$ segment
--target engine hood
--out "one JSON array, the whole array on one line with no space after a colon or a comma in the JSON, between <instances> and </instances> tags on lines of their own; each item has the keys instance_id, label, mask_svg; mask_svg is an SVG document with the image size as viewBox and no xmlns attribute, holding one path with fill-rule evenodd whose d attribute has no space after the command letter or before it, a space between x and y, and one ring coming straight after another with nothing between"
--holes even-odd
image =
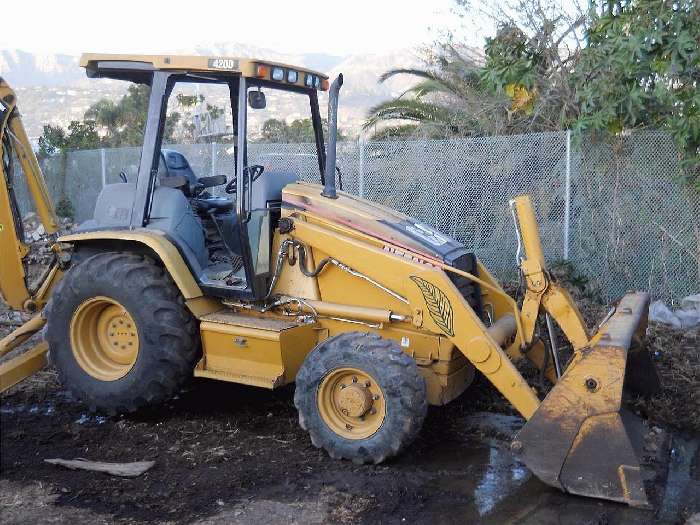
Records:
<instances>
[{"instance_id":1,"label":"engine hood","mask_svg":"<svg viewBox=\"0 0 700 525\"><path fill-rule=\"evenodd\" d=\"M385 242L388 248L396 248L419 256L452 265L456 259L468 252L463 245L429 226L402 213L344 192L338 192L338 199L330 199L322 196L323 186L304 182L287 185L284 189L282 197L283 205L286 209L296 209L303 210L366 234Z\"/></svg>"}]
</instances>

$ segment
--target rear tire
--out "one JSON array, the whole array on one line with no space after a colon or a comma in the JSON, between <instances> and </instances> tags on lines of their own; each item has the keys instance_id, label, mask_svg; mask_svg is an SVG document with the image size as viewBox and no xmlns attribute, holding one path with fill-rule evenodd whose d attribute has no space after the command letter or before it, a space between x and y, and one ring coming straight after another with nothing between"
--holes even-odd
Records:
<instances>
[{"instance_id":1,"label":"rear tire","mask_svg":"<svg viewBox=\"0 0 700 525\"><path fill-rule=\"evenodd\" d=\"M179 290L164 270L147 257L131 254L106 252L93 255L70 269L55 291L47 308L47 338L53 363L57 366L62 384L93 411L101 411L111 414L134 411L144 406L162 402L172 397L191 376L199 355L199 342L196 336L196 321L185 305Z\"/></svg>"},{"instance_id":2,"label":"rear tire","mask_svg":"<svg viewBox=\"0 0 700 525\"><path fill-rule=\"evenodd\" d=\"M371 333L351 332L329 338L318 345L306 358L297 376L294 401L298 410L300 426L308 432L314 446L325 449L331 457L349 459L356 463L379 463L402 452L417 437L427 412L426 385L414 360L403 352L396 343Z\"/></svg>"}]
</instances>

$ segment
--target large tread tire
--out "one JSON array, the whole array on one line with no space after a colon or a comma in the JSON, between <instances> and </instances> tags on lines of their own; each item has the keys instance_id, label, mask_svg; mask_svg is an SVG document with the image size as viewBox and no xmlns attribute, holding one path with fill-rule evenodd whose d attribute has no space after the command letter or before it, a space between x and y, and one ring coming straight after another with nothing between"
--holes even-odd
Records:
<instances>
[{"instance_id":1,"label":"large tread tire","mask_svg":"<svg viewBox=\"0 0 700 525\"><path fill-rule=\"evenodd\" d=\"M147 405L157 404L172 398L191 377L200 352L196 321L185 305L180 291L166 272L149 258L139 255L124 253L104 252L89 257L70 269L55 291L47 307L47 336L51 359L58 369L61 382L71 393L86 404L93 411L104 412L111 415L135 411ZM107 296L121 303L129 312L135 321L140 342L138 354L132 368L121 378L111 381L101 380L91 375L80 366L72 351L70 336L71 320L76 309L85 301L98 296Z\"/></svg>"},{"instance_id":2,"label":"large tread tire","mask_svg":"<svg viewBox=\"0 0 700 525\"><path fill-rule=\"evenodd\" d=\"M377 464L387 459L398 455L414 441L420 430L427 413L427 401L425 381L413 359L404 353L396 343L372 333L350 332L329 338L318 345L306 358L297 375L294 400L299 416L300 426L309 433L313 445L326 450L331 457L338 459L348 459L358 464L372 463ZM318 407L317 397L320 385L326 375L337 368L352 367L366 372L376 379L384 394L386 405L386 414L381 426L373 435L363 439L348 439L337 434L324 422Z\"/></svg>"}]
</instances>

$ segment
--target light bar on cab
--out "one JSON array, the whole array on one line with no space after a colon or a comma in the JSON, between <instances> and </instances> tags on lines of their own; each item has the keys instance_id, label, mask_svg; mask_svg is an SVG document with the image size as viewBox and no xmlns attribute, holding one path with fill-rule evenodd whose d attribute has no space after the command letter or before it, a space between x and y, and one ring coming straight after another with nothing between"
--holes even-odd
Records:
<instances>
[{"instance_id":1,"label":"light bar on cab","mask_svg":"<svg viewBox=\"0 0 700 525\"><path fill-rule=\"evenodd\" d=\"M294 69L268 64L256 64L255 77L263 79L268 79L277 82L285 82L294 85L301 85L301 73ZM303 85L306 87L324 91L329 90L329 81L318 76L312 73L303 73Z\"/></svg>"}]
</instances>

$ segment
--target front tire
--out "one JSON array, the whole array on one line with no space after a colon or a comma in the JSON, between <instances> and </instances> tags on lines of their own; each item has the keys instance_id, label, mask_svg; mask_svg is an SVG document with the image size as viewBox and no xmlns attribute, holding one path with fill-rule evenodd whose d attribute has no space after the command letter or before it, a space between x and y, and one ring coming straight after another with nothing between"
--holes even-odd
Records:
<instances>
[{"instance_id":1,"label":"front tire","mask_svg":"<svg viewBox=\"0 0 700 525\"><path fill-rule=\"evenodd\" d=\"M427 413L426 386L414 360L403 352L396 343L371 333L351 332L329 338L318 345L306 358L297 376L294 401L299 413L300 426L308 431L314 446L325 449L331 457L349 459L356 463L379 463L402 452L417 436Z\"/></svg>"},{"instance_id":2,"label":"front tire","mask_svg":"<svg viewBox=\"0 0 700 525\"><path fill-rule=\"evenodd\" d=\"M71 268L57 288L47 308L48 327L47 332L51 358L58 369L62 385L94 411L102 411L111 414L134 411L144 406L162 402L172 397L191 376L199 354L195 320L186 307L179 290L164 270L148 258L133 254L105 252L94 255Z\"/></svg>"}]
</instances>

